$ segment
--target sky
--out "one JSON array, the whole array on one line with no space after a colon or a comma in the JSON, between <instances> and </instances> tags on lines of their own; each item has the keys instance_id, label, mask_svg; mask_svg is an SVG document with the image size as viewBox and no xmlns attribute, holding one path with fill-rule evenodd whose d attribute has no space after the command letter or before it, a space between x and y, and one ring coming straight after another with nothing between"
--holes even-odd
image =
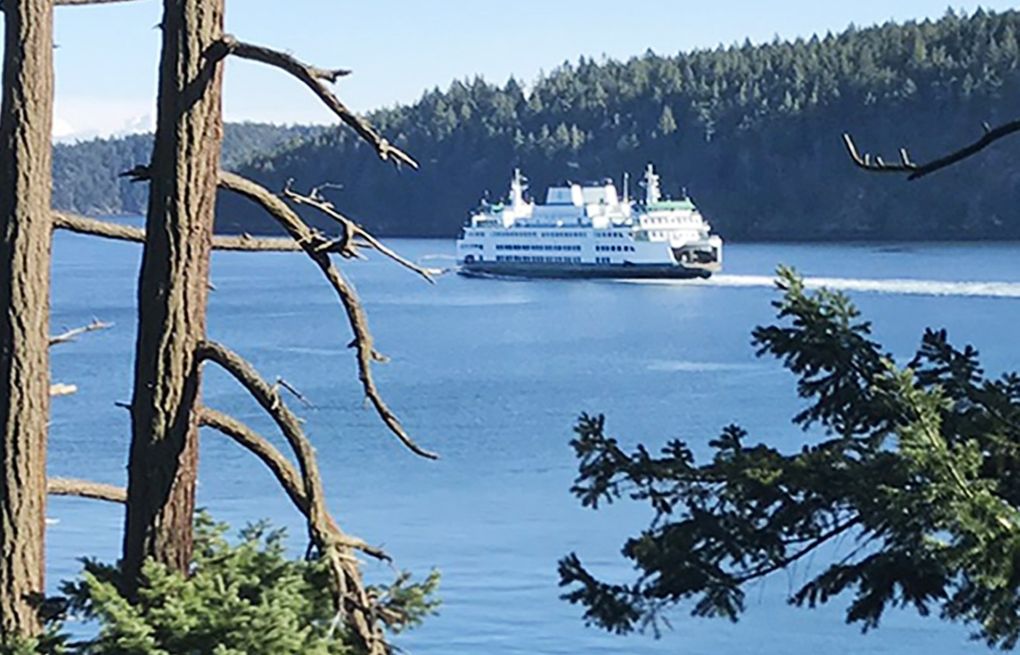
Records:
<instances>
[{"instance_id":1,"label":"sky","mask_svg":"<svg viewBox=\"0 0 1020 655\"><path fill-rule=\"evenodd\" d=\"M500 84L512 75L525 84L567 60L576 61L579 56L625 59L652 50L661 55L736 43L748 38L755 43L844 30L851 22L861 27L887 21L942 17L948 6L945 0L707 0L644 0L634 3L604 0L357 0L227 0L227 30L239 39L284 50L315 66L352 68L355 74L340 81L337 92L354 110L363 111L415 101L425 90L477 75ZM159 36L157 29L161 3L156 0L137 0L121 4L56 8L56 95L55 137L61 141L146 130L153 125ZM330 123L334 118L308 90L282 72L256 63L232 60L227 64L224 109L227 120L284 123ZM1000 11L1015 7L1015 2L952 3L954 8L971 12L978 6Z\"/></svg>"}]
</instances>

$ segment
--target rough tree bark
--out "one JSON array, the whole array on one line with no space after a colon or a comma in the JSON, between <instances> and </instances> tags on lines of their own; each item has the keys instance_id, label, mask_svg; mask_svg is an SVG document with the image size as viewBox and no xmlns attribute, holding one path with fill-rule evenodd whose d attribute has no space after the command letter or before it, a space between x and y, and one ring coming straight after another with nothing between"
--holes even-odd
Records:
<instances>
[{"instance_id":1,"label":"rough tree bark","mask_svg":"<svg viewBox=\"0 0 1020 655\"><path fill-rule=\"evenodd\" d=\"M53 90L52 40L52 0L6 0L4 19L3 99L0 108L0 400L0 540L0 642L11 636L32 636L40 630L36 606L42 596L44 579L45 453L49 403L48 333L51 225L51 141Z\"/></svg>"},{"instance_id":2,"label":"rough tree bark","mask_svg":"<svg viewBox=\"0 0 1020 655\"><path fill-rule=\"evenodd\" d=\"M212 52L223 34L224 0L164 0L157 126L150 172L150 195L139 289L139 319L132 412L132 436L128 473L128 492L122 568L129 586L136 581L143 561L150 557L177 571L186 571L191 560L194 495L197 464L197 417L195 410L199 388L199 368L194 365L194 349L205 333L209 262L222 131L221 100L222 60Z\"/></svg>"}]
</instances>

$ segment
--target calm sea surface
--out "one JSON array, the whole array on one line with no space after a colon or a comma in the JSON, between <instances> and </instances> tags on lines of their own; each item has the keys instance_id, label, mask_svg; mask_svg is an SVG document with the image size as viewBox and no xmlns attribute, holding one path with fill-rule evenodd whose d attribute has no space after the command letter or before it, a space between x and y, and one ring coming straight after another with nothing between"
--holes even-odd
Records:
<instances>
[{"instance_id":1,"label":"calm sea surface","mask_svg":"<svg viewBox=\"0 0 1020 655\"><path fill-rule=\"evenodd\" d=\"M875 324L878 337L898 358L910 356L925 325L945 326L956 344L974 343L990 372L1020 369L1020 244L998 245L730 245L724 274L706 284L471 280L448 274L432 286L380 259L345 265L365 301L379 349L393 361L376 369L381 390L418 441L442 454L440 462L423 461L402 449L361 401L345 319L315 267L297 254L217 254L214 260L210 334L250 359L266 378L284 377L314 403L314 409L300 409L319 454L331 506L344 528L391 551L399 565L423 574L434 566L442 571L442 614L397 642L417 654L552 653L773 653L985 653L985 647L968 641L966 628L890 611L879 630L865 635L842 622L842 602L815 611L789 609L783 598L822 562L772 577L749 592L747 613L737 625L674 614L674 629L657 641L650 636L616 637L582 626L579 610L558 599L556 561L573 550L604 578L626 579L630 571L617 553L625 537L647 523L646 509L626 504L595 512L582 509L568 492L577 467L568 443L575 418L582 411L607 413L609 430L628 443L687 438L699 451L726 423L739 422L756 437L793 449L811 438L788 423L799 406L792 377L773 362L754 358L749 331L772 317L769 276L780 262L849 290ZM127 413L113 403L129 399L139 247L59 233L55 241L54 330L84 324L95 316L116 326L53 350L54 381L78 384L79 394L54 400L49 466L51 474L123 483L129 430ZM215 517L238 527L262 517L289 528L295 553L303 548L301 525L294 509L262 465L227 439L203 432L199 498ZM122 517L119 508L92 502L55 499L49 508L48 558L50 586L78 572L78 557L117 558ZM276 434L258 408L226 377L208 368L205 402L240 417L267 435ZM452 241L394 240L399 251L435 266L452 265ZM387 570L369 569L380 580Z\"/></svg>"}]
</instances>

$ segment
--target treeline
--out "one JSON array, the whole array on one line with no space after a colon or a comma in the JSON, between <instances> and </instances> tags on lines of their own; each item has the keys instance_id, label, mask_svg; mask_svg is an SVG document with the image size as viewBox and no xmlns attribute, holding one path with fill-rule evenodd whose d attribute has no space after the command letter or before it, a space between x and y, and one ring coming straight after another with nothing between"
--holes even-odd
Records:
<instances>
[{"instance_id":1,"label":"treeline","mask_svg":"<svg viewBox=\"0 0 1020 655\"><path fill-rule=\"evenodd\" d=\"M54 178L53 204L60 209L93 214L144 213L147 201L147 185L130 182L118 174L137 165L147 163L151 156L152 134L138 134L110 139L96 139L69 144L57 144L53 152ZM316 135L325 128L314 126L283 126L255 123L238 123L225 125L222 155L223 165L231 169L236 168L256 154L267 156L280 149Z\"/></svg>"},{"instance_id":2,"label":"treeline","mask_svg":"<svg viewBox=\"0 0 1020 655\"><path fill-rule=\"evenodd\" d=\"M421 171L399 170L382 163L349 130L248 124L227 126L223 163L278 190L291 178L304 188L333 182L324 192L344 210L381 234L453 236L484 193L502 198L513 166L522 167L536 196L562 179L596 179L628 171L635 180L647 162L654 161L673 195L685 186L720 234L729 239L958 239L1020 238L1020 139L1003 141L976 158L917 183L853 170L839 137L850 130L861 148L894 160L904 144L918 161L975 140L983 127L1015 118L1020 102L1020 12L991 13L980 10L970 15L948 12L941 20L886 25L793 41L743 45L664 56L648 53L625 62L587 59L562 65L527 87L513 79L499 86L477 78L426 92L417 103L376 112L370 117L386 136L419 159ZM149 136L135 136L57 147L55 155L55 204L84 212L139 212L144 210L146 187L117 177L117 173L149 158ZM228 199L219 218L221 231L271 232L274 225L241 201Z\"/></svg>"},{"instance_id":3,"label":"treeline","mask_svg":"<svg viewBox=\"0 0 1020 655\"><path fill-rule=\"evenodd\" d=\"M674 194L684 185L724 237L735 239L905 239L1020 238L1020 140L998 144L979 157L918 183L853 170L839 138L843 131L852 131L860 146L894 160L901 144L922 160L979 137L983 126L1014 118L1020 103L1019 12L969 14L947 13L941 20L886 25L792 41L741 45L663 57L650 52L625 62L587 59L564 64L536 81L529 90L513 79L500 86L478 79L454 82L446 91L430 90L415 104L377 112L371 118L391 140L420 159L421 171L397 171L381 162L348 130L324 131L290 148L249 162L241 170L277 189L291 176L307 187L330 181L343 187L325 191L342 208L381 233L452 236L485 191L502 197L513 166L522 166L538 196L549 183L639 172L649 160L655 162ZM234 228L258 231L269 223L235 205L231 215Z\"/></svg>"}]
</instances>

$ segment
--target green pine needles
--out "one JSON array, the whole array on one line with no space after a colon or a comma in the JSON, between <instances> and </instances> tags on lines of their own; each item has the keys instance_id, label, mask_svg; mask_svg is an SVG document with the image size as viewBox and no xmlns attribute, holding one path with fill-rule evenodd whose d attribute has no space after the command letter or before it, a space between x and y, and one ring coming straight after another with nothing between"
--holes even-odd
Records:
<instances>
[{"instance_id":1,"label":"green pine needles","mask_svg":"<svg viewBox=\"0 0 1020 655\"><path fill-rule=\"evenodd\" d=\"M598 580L573 553L559 562L564 598L585 608L585 621L622 634L646 628L658 632L666 609L683 604L695 615L737 619L744 610L747 586L777 571L790 569L811 555L816 573L790 594L789 603L810 607L846 596L846 619L867 629L878 626L886 607L908 607L974 626L974 636L995 647L1013 648L1020 637L1020 378L1012 373L993 380L985 377L973 348L954 349L943 331L928 330L914 359L900 368L871 336L871 326L844 294L824 290L809 293L792 270L780 269L778 285L784 294L775 304L780 324L755 329L752 340L759 354L778 358L798 379L798 392L810 404L793 419L798 426L822 428L824 439L791 454L764 444L750 444L743 429L731 425L709 444L715 453L700 463L684 441L671 441L656 455L641 446L627 453L606 433L604 417L581 415L572 444L581 464L573 492L589 508L626 498L650 504L655 514L650 526L623 546L623 555L634 563L639 575L633 582L614 584ZM829 546L843 539L842 553Z\"/></svg>"},{"instance_id":2,"label":"green pine needles","mask_svg":"<svg viewBox=\"0 0 1020 655\"><path fill-rule=\"evenodd\" d=\"M196 519L195 550L192 574L186 578L149 560L143 568L144 580L133 603L121 593L118 567L87 561L81 579L63 585L64 598L47 601L63 610L51 618L50 638L35 644L23 644L6 652L16 655L35 653L59 653L96 655L354 655L358 653L333 608L327 568L320 559L290 559L285 551L284 530L270 530L265 522L253 524L240 532L236 545L226 540L226 525L213 522L208 515L200 512ZM390 586L369 588L391 633L414 627L437 610L438 573L434 571L423 581L413 582L402 572ZM99 629L93 638L77 642L56 634L60 621L69 615L94 621Z\"/></svg>"}]
</instances>

